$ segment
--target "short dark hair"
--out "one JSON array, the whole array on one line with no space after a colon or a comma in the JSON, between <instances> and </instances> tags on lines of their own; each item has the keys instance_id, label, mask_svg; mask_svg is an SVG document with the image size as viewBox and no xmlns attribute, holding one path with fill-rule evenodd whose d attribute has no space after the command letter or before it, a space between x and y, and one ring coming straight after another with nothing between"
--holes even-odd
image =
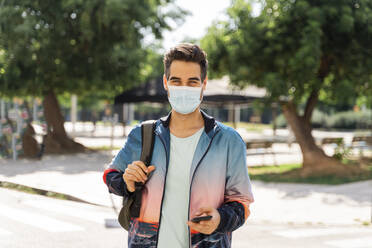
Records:
<instances>
[{"instance_id":1,"label":"short dark hair","mask_svg":"<svg viewBox=\"0 0 372 248\"><path fill-rule=\"evenodd\" d=\"M171 63L175 60L179 60L189 62L195 62L199 64L201 69L201 79L202 83L205 79L207 74L207 69L208 65L207 56L206 52L201 49L198 45L187 43L182 43L170 49L164 56L163 62L164 64L164 71L167 78L168 79L169 79Z\"/></svg>"}]
</instances>

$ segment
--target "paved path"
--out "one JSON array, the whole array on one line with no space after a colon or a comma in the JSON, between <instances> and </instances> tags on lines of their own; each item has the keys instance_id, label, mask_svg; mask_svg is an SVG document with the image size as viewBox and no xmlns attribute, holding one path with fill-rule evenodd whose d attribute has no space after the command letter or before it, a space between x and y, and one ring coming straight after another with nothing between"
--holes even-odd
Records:
<instances>
[{"instance_id":1,"label":"paved path","mask_svg":"<svg viewBox=\"0 0 372 248\"><path fill-rule=\"evenodd\" d=\"M252 184L255 201L251 207L252 214L249 219L248 224L235 233L233 247L328 247L351 248L372 247L371 235L369 231L372 226L365 227L361 224L371 222L372 200L372 180L368 181L334 186L299 184L265 183L253 180ZM112 202L102 178L104 165L110 161L118 150L112 152L101 152L71 155L47 155L41 161L25 159L16 161L0 159L0 181L6 181L70 195L92 203L103 205L108 212L112 213ZM49 211L60 211L63 216L56 218L59 222L49 219L55 225L55 231L71 228L75 234L69 236L74 244L80 244L85 239L86 229L94 236L100 229L90 230L89 224L72 221L65 221L71 218L87 219L82 213L80 217L72 216L73 211L69 208L60 209L51 203L45 204L48 209L41 210L45 201L38 204L33 200L29 209L38 208L36 212L45 212L49 217ZM24 212L25 206L11 205L4 205L2 200L0 212L5 213L12 213L7 216L0 214L0 236L12 237L12 235L25 238L29 242L42 227L36 227L22 235L17 231L22 229L12 225L21 221L15 216L29 216ZM296 163L301 162L301 155L298 146L294 145L290 148L285 144L276 144L274 149L278 163ZM263 154L259 151L252 151L247 158L249 166L260 164L274 164L272 155ZM108 144L108 138L81 137L81 141L87 146ZM0 247L23 247L11 242L12 238L0 238ZM122 241L122 237L115 233L105 233L113 240L113 247ZM49 235L50 230L41 231L52 240L58 241L60 236ZM122 199L113 196L114 204L119 207ZM126 139L118 138L116 142L120 148ZM92 241L84 247L101 247ZM36 245L29 245L26 247L43 247ZM85 208L75 212L79 215ZM67 245L58 247L72 247L71 243ZM119 241L115 241L115 237L120 237ZM22 225L30 226L30 224L22 223ZM70 217L63 217L69 213Z\"/></svg>"},{"instance_id":2,"label":"paved path","mask_svg":"<svg viewBox=\"0 0 372 248\"><path fill-rule=\"evenodd\" d=\"M21 159L16 161L10 160L0 160L0 181L10 182L27 186L46 190L70 195L96 204L107 206L111 206L111 200L106 186L103 182L103 174L104 166L112 159L113 155L109 152L98 152L94 153L90 153L71 155L50 155L44 156L42 160ZM118 201L118 197L114 198Z\"/></svg>"},{"instance_id":3,"label":"paved path","mask_svg":"<svg viewBox=\"0 0 372 248\"><path fill-rule=\"evenodd\" d=\"M122 228L107 228L104 223L115 218L114 212L110 209L82 203L60 200L0 188L0 196L2 200L0 204L0 248L20 248L27 247L48 248L52 247L61 248L79 247L84 248L92 247L97 248L127 248L127 234ZM232 248L309 248L372 248L372 227L368 227L357 225L296 224L274 223L266 221L256 221L250 218L245 225L233 233Z\"/></svg>"},{"instance_id":4,"label":"paved path","mask_svg":"<svg viewBox=\"0 0 372 248\"><path fill-rule=\"evenodd\" d=\"M255 201L252 205L252 219L256 221L268 221L276 223L314 223L352 225L370 221L371 215L372 180L368 181L334 186L321 185L299 184L265 183L253 180L252 184ZM28 160L0 160L0 181L5 181L56 192L67 194L100 205L111 207L112 203L107 188L102 179L104 165L110 161L113 156L110 152L99 152L95 153L57 156L53 155L45 156L42 161ZM112 195L117 206L121 204L120 198Z\"/></svg>"},{"instance_id":5,"label":"paved path","mask_svg":"<svg viewBox=\"0 0 372 248\"><path fill-rule=\"evenodd\" d=\"M77 247L86 248L90 247L99 248L119 248L126 247L127 240L126 235L121 229L106 228L104 224L106 219L115 218L114 212L110 209L71 201L60 200L0 188L0 198L2 199L0 203L0 248L22 248L26 247L33 248L66 248Z\"/></svg>"}]
</instances>

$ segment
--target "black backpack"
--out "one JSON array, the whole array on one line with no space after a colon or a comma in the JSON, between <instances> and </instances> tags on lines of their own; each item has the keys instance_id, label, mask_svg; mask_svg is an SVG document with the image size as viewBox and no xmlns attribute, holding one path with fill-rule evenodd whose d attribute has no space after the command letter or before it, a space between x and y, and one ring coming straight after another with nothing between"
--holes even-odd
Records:
<instances>
[{"instance_id":1,"label":"black backpack","mask_svg":"<svg viewBox=\"0 0 372 248\"><path fill-rule=\"evenodd\" d=\"M123 197L123 205L120 211L118 218L119 223L124 229L128 231L130 225L130 221L132 217L137 218L139 217L141 205L143 184L136 181L135 186L135 192L131 193L129 197ZM140 159L147 166L149 166L151 162L154 144L155 139L155 135L154 130L155 132L156 121L152 120L141 122L141 133L142 147Z\"/></svg>"}]
</instances>

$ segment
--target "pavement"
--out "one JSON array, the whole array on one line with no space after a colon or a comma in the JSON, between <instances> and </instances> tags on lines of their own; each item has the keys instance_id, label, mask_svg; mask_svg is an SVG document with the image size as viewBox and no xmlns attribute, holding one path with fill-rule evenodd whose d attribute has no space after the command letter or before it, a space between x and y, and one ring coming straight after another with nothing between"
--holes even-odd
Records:
<instances>
[{"instance_id":1,"label":"pavement","mask_svg":"<svg viewBox=\"0 0 372 248\"><path fill-rule=\"evenodd\" d=\"M259 181L252 181L252 185L255 201L251 206L251 216L248 221L260 223L276 223L317 224L358 225L370 223L372 216L372 180L333 186L323 185L279 183L266 183ZM114 156L111 152L101 152L70 155L45 155L42 160L21 159L16 161L5 159L0 159L0 181L18 184L40 189L69 195L90 203L107 207L120 206L121 199L111 194L111 198L102 178L104 167Z\"/></svg>"},{"instance_id":2,"label":"pavement","mask_svg":"<svg viewBox=\"0 0 372 248\"><path fill-rule=\"evenodd\" d=\"M289 224L294 223L298 224L357 225L372 223L372 180L333 186L325 185L278 183L266 183L259 181L252 181L252 187L255 201L251 206L251 215L248 221L263 223L284 223ZM25 159L13 160L0 158L0 181L13 183L72 196L86 202L107 207L121 207L121 198L109 193L102 179L104 167L114 157L118 150L70 155L45 155L42 160ZM272 165L274 160L279 164L286 163L300 163L302 159L300 149L297 144L275 144L272 149L275 155L269 154L264 150L248 151L247 165L252 166L262 164ZM97 128L95 133L91 136L89 126L79 125L75 131L75 139L87 146L105 146L111 142L108 134L111 127L104 126ZM117 147L122 147L125 141L122 127L117 126L113 133L117 143ZM272 135L269 129L261 134L243 133L242 135L252 135L249 137L268 136ZM337 136L342 135L349 137L350 133L330 133L326 136L333 135ZM289 135L286 130L278 130L278 135ZM333 153L333 147L326 147L326 153ZM318 131L315 136L325 136L324 132ZM71 133L71 127L67 123L66 129ZM129 133L132 127L128 127L124 132Z\"/></svg>"},{"instance_id":3,"label":"pavement","mask_svg":"<svg viewBox=\"0 0 372 248\"><path fill-rule=\"evenodd\" d=\"M0 243L1 248L22 248L26 247L49 248L91 247L98 248L111 248L127 247L127 233L121 228L110 228L104 224L108 221L116 218L112 209L78 202L55 199L48 197L0 188ZM291 248L296 247L307 248L371 248L372 240L372 226L362 226L296 224L292 223L284 224L249 221L233 233L232 248Z\"/></svg>"},{"instance_id":4,"label":"pavement","mask_svg":"<svg viewBox=\"0 0 372 248\"><path fill-rule=\"evenodd\" d=\"M104 221L109 218L115 218L115 215L111 208L97 206L71 201L63 200L1 188L0 189L0 247L3 248L67 248L75 247L114 248L123 248L127 241L127 236L121 228L107 228Z\"/></svg>"}]
</instances>

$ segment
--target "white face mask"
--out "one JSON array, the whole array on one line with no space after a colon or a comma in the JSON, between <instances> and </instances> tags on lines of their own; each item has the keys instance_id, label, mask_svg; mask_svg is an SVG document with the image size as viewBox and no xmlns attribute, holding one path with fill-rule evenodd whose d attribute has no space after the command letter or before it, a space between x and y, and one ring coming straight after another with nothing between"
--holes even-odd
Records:
<instances>
[{"instance_id":1,"label":"white face mask","mask_svg":"<svg viewBox=\"0 0 372 248\"><path fill-rule=\"evenodd\" d=\"M202 87L177 86L170 86L168 85L169 96L168 98L171 105L174 110L179 113L184 114L188 114L193 112L200 105L201 101L201 95Z\"/></svg>"}]
</instances>

